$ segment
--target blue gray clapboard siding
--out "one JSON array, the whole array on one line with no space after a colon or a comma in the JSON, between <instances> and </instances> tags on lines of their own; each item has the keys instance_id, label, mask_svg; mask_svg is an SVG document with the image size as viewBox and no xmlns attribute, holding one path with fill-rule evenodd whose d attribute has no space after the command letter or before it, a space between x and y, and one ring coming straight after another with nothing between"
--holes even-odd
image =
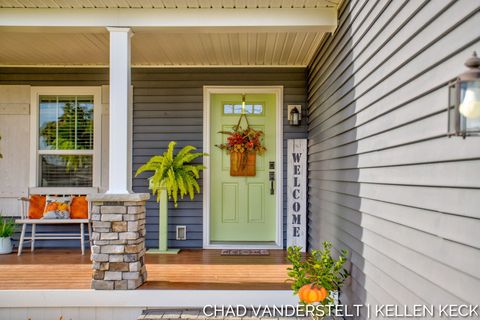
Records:
<instances>
[{"instance_id":1,"label":"blue gray clapboard siding","mask_svg":"<svg viewBox=\"0 0 480 320\"><path fill-rule=\"evenodd\" d=\"M304 68L198 68L184 69L142 68L132 70L132 83L134 87L134 108L133 165L134 170L152 156L164 152L170 140L178 141L179 148L187 144L195 145L201 152L203 128L203 85L284 85L284 139L306 138L306 126L292 127L287 124L286 104L306 104L306 77ZM0 84L26 84L34 86L83 86L108 85L108 70L100 68L0 68ZM202 194L191 201L186 199L179 202L178 208L170 210L169 233L169 245L173 247L193 248L202 246ZM158 214L156 202L152 198L147 205L147 246L153 247L158 245ZM133 180L133 188L135 192L148 192L144 174ZM175 241L175 225L186 225L188 241ZM49 246L77 246L77 242L56 241L52 243L43 243ZM286 173L284 173L284 209L286 206ZM60 228L49 228L51 232L60 231ZM286 154L286 139L284 145L284 154ZM286 157L284 157L284 168L286 168ZM42 247L42 241L37 244Z\"/></svg>"},{"instance_id":2,"label":"blue gray clapboard siding","mask_svg":"<svg viewBox=\"0 0 480 320\"><path fill-rule=\"evenodd\" d=\"M296 127L289 126L287 122L287 104L305 104L306 98L306 86L305 69L301 68L290 69L284 68L257 69L245 68L210 68L208 69L138 69L133 73L134 103L133 167L137 168L152 156L163 152L171 140L178 141L178 147L190 144L202 151L203 141L203 85L236 85L255 86L280 85L284 86L284 138L306 138L306 126ZM173 247L202 247L202 195L197 195L193 201L185 199L179 202L178 208L174 209L170 204L169 229L169 245ZM147 246L157 246L158 236L158 217L157 204L151 199L148 204ZM175 241L175 225L186 225L188 241ZM134 178L133 183L134 192L147 192L147 183L142 174L142 178ZM286 207L286 174L284 174L284 207ZM284 154L286 154L286 139L284 145ZM284 157L284 168L286 168L286 157Z\"/></svg>"},{"instance_id":3,"label":"blue gray clapboard siding","mask_svg":"<svg viewBox=\"0 0 480 320\"><path fill-rule=\"evenodd\" d=\"M352 280L343 297L347 303L452 304L478 304L480 281L480 138L446 138L447 83L466 68L462 65L474 50L480 51L480 17L478 1L439 1L346 1L339 12L340 24L334 34L325 37L308 70L309 142L309 242L311 247L319 247L323 240L333 241L336 246L350 250Z\"/></svg>"}]
</instances>

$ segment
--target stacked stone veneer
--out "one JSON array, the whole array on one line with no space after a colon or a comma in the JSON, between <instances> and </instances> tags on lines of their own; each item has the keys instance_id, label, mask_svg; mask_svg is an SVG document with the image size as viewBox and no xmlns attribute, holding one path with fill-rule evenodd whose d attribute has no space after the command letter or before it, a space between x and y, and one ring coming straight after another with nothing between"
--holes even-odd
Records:
<instances>
[{"instance_id":1,"label":"stacked stone veneer","mask_svg":"<svg viewBox=\"0 0 480 320\"><path fill-rule=\"evenodd\" d=\"M149 194L134 194L122 195L101 194L97 195L91 195L87 198L91 203L91 217L93 229L92 236L91 258L93 263L92 288L99 290L125 290L136 289L146 281L147 275L144 258L145 252L145 219L146 215L145 202L149 199Z\"/></svg>"}]
</instances>

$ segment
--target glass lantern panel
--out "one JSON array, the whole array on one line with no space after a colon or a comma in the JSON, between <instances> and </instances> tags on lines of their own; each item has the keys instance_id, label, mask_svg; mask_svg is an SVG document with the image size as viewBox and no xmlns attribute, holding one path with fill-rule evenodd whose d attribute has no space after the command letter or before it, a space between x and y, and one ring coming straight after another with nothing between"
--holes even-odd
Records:
<instances>
[{"instance_id":1,"label":"glass lantern panel","mask_svg":"<svg viewBox=\"0 0 480 320\"><path fill-rule=\"evenodd\" d=\"M460 125L461 129L465 130L467 134L472 133L480 133L480 80L476 81L469 81L461 82L460 101L459 110L461 117L460 121Z\"/></svg>"}]
</instances>

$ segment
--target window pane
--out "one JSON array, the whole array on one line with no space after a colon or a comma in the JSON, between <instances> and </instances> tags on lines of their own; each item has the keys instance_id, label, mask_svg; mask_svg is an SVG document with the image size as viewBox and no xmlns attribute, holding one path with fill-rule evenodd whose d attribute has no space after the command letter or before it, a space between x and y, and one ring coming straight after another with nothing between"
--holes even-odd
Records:
<instances>
[{"instance_id":1,"label":"window pane","mask_svg":"<svg viewBox=\"0 0 480 320\"><path fill-rule=\"evenodd\" d=\"M241 104L238 104L234 105L234 113L237 114L241 114L242 110L242 106Z\"/></svg>"},{"instance_id":2,"label":"window pane","mask_svg":"<svg viewBox=\"0 0 480 320\"><path fill-rule=\"evenodd\" d=\"M39 134L39 146L40 150L93 150L93 96L40 96Z\"/></svg>"},{"instance_id":3,"label":"window pane","mask_svg":"<svg viewBox=\"0 0 480 320\"><path fill-rule=\"evenodd\" d=\"M262 114L263 112L263 106L260 104L255 104L254 107L254 112L252 113L257 114Z\"/></svg>"},{"instance_id":4,"label":"window pane","mask_svg":"<svg viewBox=\"0 0 480 320\"><path fill-rule=\"evenodd\" d=\"M93 125L93 97L77 97L77 111L76 116L77 120L76 137L76 150L93 150L93 134L94 130Z\"/></svg>"},{"instance_id":5,"label":"window pane","mask_svg":"<svg viewBox=\"0 0 480 320\"><path fill-rule=\"evenodd\" d=\"M93 174L93 167L92 163L93 157L90 155L40 155L40 187L90 187L94 184L92 180Z\"/></svg>"},{"instance_id":6,"label":"window pane","mask_svg":"<svg viewBox=\"0 0 480 320\"><path fill-rule=\"evenodd\" d=\"M226 114L241 114L242 112L242 104L224 104L223 106L224 108L223 113ZM245 114L263 114L263 105L261 104L245 104Z\"/></svg>"},{"instance_id":7,"label":"window pane","mask_svg":"<svg viewBox=\"0 0 480 320\"><path fill-rule=\"evenodd\" d=\"M233 112L233 106L230 104L225 104L224 107L224 114L232 114Z\"/></svg>"},{"instance_id":8,"label":"window pane","mask_svg":"<svg viewBox=\"0 0 480 320\"><path fill-rule=\"evenodd\" d=\"M40 123L39 124L40 132L39 147L41 150L52 149L57 149L54 145L56 138L56 122L58 118L57 113L57 101L56 97L41 97L40 102L39 119Z\"/></svg>"}]
</instances>

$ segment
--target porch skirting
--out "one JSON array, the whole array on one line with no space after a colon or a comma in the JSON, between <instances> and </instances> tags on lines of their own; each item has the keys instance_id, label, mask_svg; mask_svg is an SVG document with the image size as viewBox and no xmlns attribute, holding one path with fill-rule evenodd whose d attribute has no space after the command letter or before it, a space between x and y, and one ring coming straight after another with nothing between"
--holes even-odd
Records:
<instances>
[{"instance_id":1,"label":"porch skirting","mask_svg":"<svg viewBox=\"0 0 480 320\"><path fill-rule=\"evenodd\" d=\"M120 195L106 194L97 194L87 197L92 204L92 212L91 216L93 229L92 238L93 244L91 248L92 252L93 271L92 278L92 288L99 290L128 290L135 289L143 284L147 278L147 274L144 257L145 253L145 219L146 215L145 208L145 203L149 198L149 194L124 194Z\"/></svg>"}]
</instances>

